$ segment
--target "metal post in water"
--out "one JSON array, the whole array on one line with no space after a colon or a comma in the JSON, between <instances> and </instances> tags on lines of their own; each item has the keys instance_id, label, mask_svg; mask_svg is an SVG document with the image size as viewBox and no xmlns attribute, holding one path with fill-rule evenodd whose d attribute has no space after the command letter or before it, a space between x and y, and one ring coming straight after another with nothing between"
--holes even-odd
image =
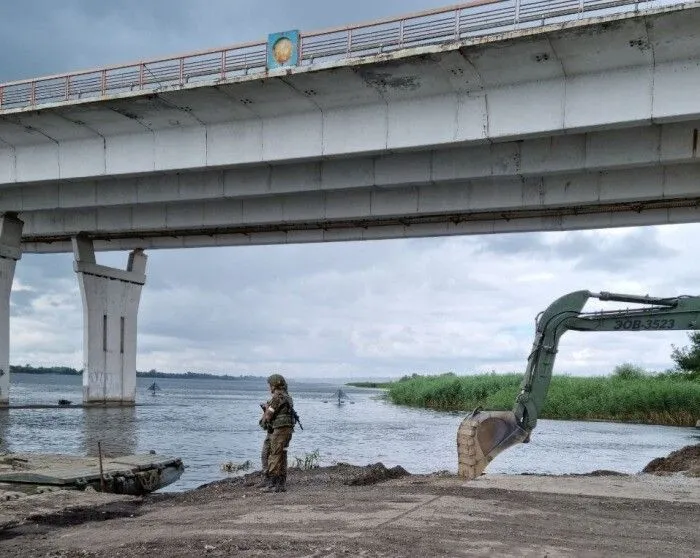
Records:
<instances>
[{"instance_id":1,"label":"metal post in water","mask_svg":"<svg viewBox=\"0 0 700 558\"><path fill-rule=\"evenodd\" d=\"M101 445L101 441L98 441L98 456L99 460L100 480L100 487L102 492L105 492L105 484L103 472L103 465Z\"/></svg>"}]
</instances>

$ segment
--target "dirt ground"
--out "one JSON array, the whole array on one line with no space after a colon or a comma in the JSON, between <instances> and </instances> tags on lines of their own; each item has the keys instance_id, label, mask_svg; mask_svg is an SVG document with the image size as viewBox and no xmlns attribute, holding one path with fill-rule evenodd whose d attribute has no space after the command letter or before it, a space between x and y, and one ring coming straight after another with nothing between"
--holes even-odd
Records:
<instances>
[{"instance_id":1,"label":"dirt ground","mask_svg":"<svg viewBox=\"0 0 700 558\"><path fill-rule=\"evenodd\" d=\"M342 464L308 471L290 470L287 493L265 494L256 489L257 474L223 480L186 493L153 495L141 498L94 493L55 505L34 503L29 513L30 498L49 498L57 495L37 495L0 504L0 517L4 506L27 512L24 517L0 530L0 556L33 558L242 556L319 557L360 556L479 556L500 557L523 556L700 556L700 479L680 473L629 475L600 472L584 475L554 476L517 476L485 475L469 483L451 474L410 475L400 468L387 469L381 464L364 467Z\"/></svg>"}]
</instances>

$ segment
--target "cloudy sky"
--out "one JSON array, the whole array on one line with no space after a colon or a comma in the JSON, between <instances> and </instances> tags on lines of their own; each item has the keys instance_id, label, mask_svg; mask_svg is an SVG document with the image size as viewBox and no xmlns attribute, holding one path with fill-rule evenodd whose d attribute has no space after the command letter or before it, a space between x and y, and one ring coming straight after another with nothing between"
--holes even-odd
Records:
<instances>
[{"instance_id":1,"label":"cloudy sky","mask_svg":"<svg viewBox=\"0 0 700 558\"><path fill-rule=\"evenodd\" d=\"M264 375L274 370L299 378L345 378L394 377L409 373L522 372L531 345L536 314L561 294L582 288L664 296L699 293L700 266L695 241L700 233L698 224L564 233L522 234L306 245L151 251L139 318L138 368L177 372L188 371ZM310 30L442 6L446 0L357 0L353 2L221 0L124 0L108 2L89 0L28 0L4 4L0 27L0 82L220 46L264 37L270 32L294 28ZM15 364L82 366L82 310L71 254L57 255L25 255L18 265L12 297L11 360ZM579 375L606 374L623 361L660 371L671 366L671 344L686 345L686 333L570 333L563 338L556 371ZM125 266L126 254L99 254L100 264Z\"/></svg>"}]
</instances>

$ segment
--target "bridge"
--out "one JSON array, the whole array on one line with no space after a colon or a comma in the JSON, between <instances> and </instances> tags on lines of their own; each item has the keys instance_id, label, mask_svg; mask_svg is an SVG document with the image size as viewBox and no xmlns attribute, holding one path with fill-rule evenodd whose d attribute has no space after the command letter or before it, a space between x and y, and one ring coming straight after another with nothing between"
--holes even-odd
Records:
<instances>
[{"instance_id":1,"label":"bridge","mask_svg":"<svg viewBox=\"0 0 700 558\"><path fill-rule=\"evenodd\" d=\"M134 402L137 314L140 291L146 280L146 249L312 242L592 228L699 221L698 130L700 126L700 3L669 5L629 0L479 0L468 4L388 20L306 34L294 30L270 35L267 40L170 58L9 83L0 86L0 286L0 368L6 372L9 355L9 297L15 265L23 252L73 252L84 305L85 402ZM126 271L96 264L96 250L132 250ZM0 377L0 403L7 401L9 373Z\"/></svg>"}]
</instances>

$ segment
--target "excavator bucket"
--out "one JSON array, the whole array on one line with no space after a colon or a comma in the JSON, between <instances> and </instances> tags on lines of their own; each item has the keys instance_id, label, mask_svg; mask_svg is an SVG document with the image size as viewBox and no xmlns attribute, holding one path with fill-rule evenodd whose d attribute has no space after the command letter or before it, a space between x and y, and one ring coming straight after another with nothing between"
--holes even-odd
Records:
<instances>
[{"instance_id":1,"label":"excavator bucket","mask_svg":"<svg viewBox=\"0 0 700 558\"><path fill-rule=\"evenodd\" d=\"M512 446L528 439L528 432L521 428L517 423L514 413L510 411L482 411L477 409L465 418L459 426L457 436L458 460L458 475L469 480L475 479L480 475L495 456Z\"/></svg>"}]
</instances>

